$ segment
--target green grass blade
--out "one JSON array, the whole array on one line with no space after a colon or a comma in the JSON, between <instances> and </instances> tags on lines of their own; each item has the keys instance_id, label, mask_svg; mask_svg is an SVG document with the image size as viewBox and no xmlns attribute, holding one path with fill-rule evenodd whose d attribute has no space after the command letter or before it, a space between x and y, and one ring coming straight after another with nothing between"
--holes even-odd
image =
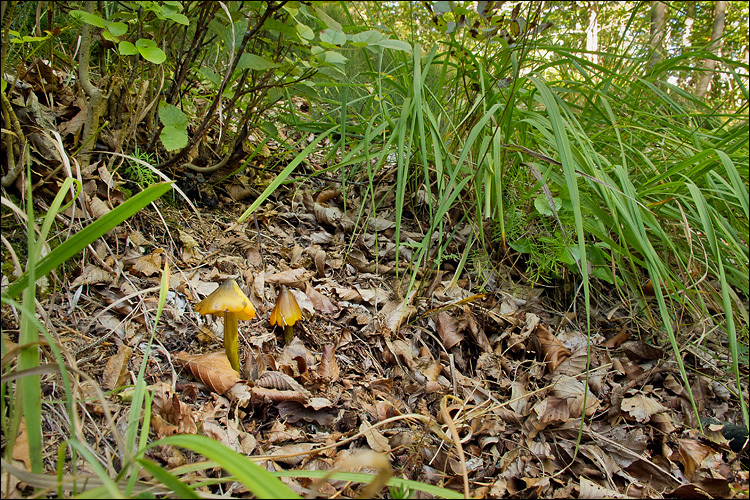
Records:
<instances>
[{"instance_id":1,"label":"green grass blade","mask_svg":"<svg viewBox=\"0 0 750 500\"><path fill-rule=\"evenodd\" d=\"M236 452L216 441L205 436L195 435L176 435L166 437L150 444L148 448L163 445L171 445L183 447L199 453L207 458L216 462L241 482L255 495L260 498L300 498L296 493L269 472L255 464L251 459Z\"/></svg>"}]
</instances>

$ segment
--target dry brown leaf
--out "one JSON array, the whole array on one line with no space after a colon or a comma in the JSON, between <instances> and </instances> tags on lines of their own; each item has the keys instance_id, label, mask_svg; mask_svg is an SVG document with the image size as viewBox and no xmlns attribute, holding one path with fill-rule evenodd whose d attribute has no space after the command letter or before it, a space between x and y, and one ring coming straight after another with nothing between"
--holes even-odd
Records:
<instances>
[{"instance_id":1,"label":"dry brown leaf","mask_svg":"<svg viewBox=\"0 0 750 500\"><path fill-rule=\"evenodd\" d=\"M341 220L343 213L338 208L334 207L327 207L319 203L315 203L313 211L317 221L334 226Z\"/></svg>"},{"instance_id":2,"label":"dry brown leaf","mask_svg":"<svg viewBox=\"0 0 750 500\"><path fill-rule=\"evenodd\" d=\"M572 377L565 375L555 375L551 382L551 395L564 399L568 402L570 414L571 418L577 418L581 416L583 412L583 404L585 383ZM597 397L589 390L586 395L586 416L591 417L598 407L600 403Z\"/></svg>"},{"instance_id":3,"label":"dry brown leaf","mask_svg":"<svg viewBox=\"0 0 750 500\"><path fill-rule=\"evenodd\" d=\"M318 367L317 372L318 377L323 381L327 383L331 383L338 380L340 371L339 367L334 355L335 351L335 346L331 344L327 344L323 346L321 361Z\"/></svg>"},{"instance_id":4,"label":"dry brown leaf","mask_svg":"<svg viewBox=\"0 0 750 500\"><path fill-rule=\"evenodd\" d=\"M309 399L303 394L294 390L281 390L265 388L256 386L251 389L253 401L259 403L276 403L286 401L295 401L303 403Z\"/></svg>"},{"instance_id":5,"label":"dry brown leaf","mask_svg":"<svg viewBox=\"0 0 750 500\"><path fill-rule=\"evenodd\" d=\"M108 272L93 264L87 264L82 273L70 285L71 288L76 288L83 285L92 285L102 283L110 283L112 280L112 275Z\"/></svg>"},{"instance_id":6,"label":"dry brown leaf","mask_svg":"<svg viewBox=\"0 0 750 500\"><path fill-rule=\"evenodd\" d=\"M403 301L389 301L378 314L383 324L384 324L394 333L398 332L403 322L407 321L409 317L417 311L417 308L411 304L411 303L417 292L417 290L413 290Z\"/></svg>"},{"instance_id":7,"label":"dry brown leaf","mask_svg":"<svg viewBox=\"0 0 750 500\"><path fill-rule=\"evenodd\" d=\"M292 443L280 447L270 453L274 461L281 462L286 464L295 466L301 464L306 457L305 454L317 446L313 443Z\"/></svg>"},{"instance_id":8,"label":"dry brown leaf","mask_svg":"<svg viewBox=\"0 0 750 500\"><path fill-rule=\"evenodd\" d=\"M436 329L446 350L449 350L463 340L464 335L458 331L458 324L454 318L446 311L441 311L437 316L435 321Z\"/></svg>"},{"instance_id":9,"label":"dry brown leaf","mask_svg":"<svg viewBox=\"0 0 750 500\"><path fill-rule=\"evenodd\" d=\"M311 284L307 281L306 286L305 293L312 303L316 311L323 313L330 314L338 311L338 307L329 299L313 288Z\"/></svg>"},{"instance_id":10,"label":"dry brown leaf","mask_svg":"<svg viewBox=\"0 0 750 500\"><path fill-rule=\"evenodd\" d=\"M162 258L160 254L164 252L161 248L149 255L145 255L137 259L130 270L139 275L148 277L161 272Z\"/></svg>"},{"instance_id":11,"label":"dry brown leaf","mask_svg":"<svg viewBox=\"0 0 750 500\"><path fill-rule=\"evenodd\" d=\"M313 260L316 268L316 275L319 279L325 277L325 265L327 253L318 245L316 244L307 248L306 251L310 256Z\"/></svg>"},{"instance_id":12,"label":"dry brown leaf","mask_svg":"<svg viewBox=\"0 0 750 500\"><path fill-rule=\"evenodd\" d=\"M385 303L389 300L390 294L387 290L378 288L374 289L368 289L355 285L358 295L356 296L352 296L344 293L337 288L337 292L342 300L353 300L359 298L374 306Z\"/></svg>"},{"instance_id":13,"label":"dry brown leaf","mask_svg":"<svg viewBox=\"0 0 750 500\"><path fill-rule=\"evenodd\" d=\"M272 284L282 284L291 287L300 287L307 281L314 276L314 272L301 268L295 268L271 274L265 274L265 282Z\"/></svg>"},{"instance_id":14,"label":"dry brown leaf","mask_svg":"<svg viewBox=\"0 0 750 500\"><path fill-rule=\"evenodd\" d=\"M550 331L545 325L539 323L530 338L530 344L537 353L537 356L540 361L546 362L549 373L554 373L558 366L572 354Z\"/></svg>"},{"instance_id":15,"label":"dry brown leaf","mask_svg":"<svg viewBox=\"0 0 750 500\"><path fill-rule=\"evenodd\" d=\"M125 384L128 377L128 363L132 355L132 349L125 344L121 344L116 354L110 357L106 364L102 374L102 387L106 390L112 390Z\"/></svg>"},{"instance_id":16,"label":"dry brown leaf","mask_svg":"<svg viewBox=\"0 0 750 500\"><path fill-rule=\"evenodd\" d=\"M16 438L14 444L12 458L23 462L27 471L31 471L30 450L28 440L28 432L25 423L25 418L22 417Z\"/></svg>"},{"instance_id":17,"label":"dry brown leaf","mask_svg":"<svg viewBox=\"0 0 750 500\"><path fill-rule=\"evenodd\" d=\"M337 415L338 411L329 407L317 408L306 408L304 404L296 401L285 401L278 404L277 408L279 412L279 417L285 419L289 423L295 423L301 420L308 422L313 422L324 427L330 427L333 423ZM327 402L330 407L330 402L322 398L313 398L316 399L321 399Z\"/></svg>"},{"instance_id":18,"label":"dry brown leaf","mask_svg":"<svg viewBox=\"0 0 750 500\"><path fill-rule=\"evenodd\" d=\"M190 406L180 402L176 393L171 392L170 387L164 383L158 383L153 386L154 394L152 409L152 425L157 433L161 437L176 434L193 434L197 433L197 427Z\"/></svg>"},{"instance_id":19,"label":"dry brown leaf","mask_svg":"<svg viewBox=\"0 0 750 500\"><path fill-rule=\"evenodd\" d=\"M636 419L638 422L643 423L647 422L654 414L666 411L666 408L657 401L652 398L639 393L631 397L623 398L621 405L621 409Z\"/></svg>"},{"instance_id":20,"label":"dry brown leaf","mask_svg":"<svg viewBox=\"0 0 750 500\"><path fill-rule=\"evenodd\" d=\"M186 231L178 230L180 240L183 246L182 257L183 263L192 264L199 262L202 257L198 242Z\"/></svg>"},{"instance_id":21,"label":"dry brown leaf","mask_svg":"<svg viewBox=\"0 0 750 500\"><path fill-rule=\"evenodd\" d=\"M577 498L582 499L607 499L612 498L616 499L623 498L630 498L629 496L619 493L618 491L603 487L584 477L580 477L580 484L579 493Z\"/></svg>"},{"instance_id":22,"label":"dry brown leaf","mask_svg":"<svg viewBox=\"0 0 750 500\"><path fill-rule=\"evenodd\" d=\"M284 373L277 371L265 371L255 382L257 387L269 388L294 391L305 397L305 399L311 397L311 394L300 384L290 376Z\"/></svg>"},{"instance_id":23,"label":"dry brown leaf","mask_svg":"<svg viewBox=\"0 0 750 500\"><path fill-rule=\"evenodd\" d=\"M109 213L110 209L105 202L98 198L99 197L93 196L89 204L89 208L92 215L95 219L98 219Z\"/></svg>"},{"instance_id":24,"label":"dry brown leaf","mask_svg":"<svg viewBox=\"0 0 750 500\"><path fill-rule=\"evenodd\" d=\"M374 429L366 422L362 422L359 429L361 433L363 432L369 447L376 452L385 453L391 453L391 448L387 438L380 433L379 429Z\"/></svg>"},{"instance_id":25,"label":"dry brown leaf","mask_svg":"<svg viewBox=\"0 0 750 500\"><path fill-rule=\"evenodd\" d=\"M229 390L232 386L240 380L238 373L233 369L224 351L211 353L200 355L191 355L183 351L178 353L176 360L191 371L194 376L210 387L219 394L223 394Z\"/></svg>"}]
</instances>

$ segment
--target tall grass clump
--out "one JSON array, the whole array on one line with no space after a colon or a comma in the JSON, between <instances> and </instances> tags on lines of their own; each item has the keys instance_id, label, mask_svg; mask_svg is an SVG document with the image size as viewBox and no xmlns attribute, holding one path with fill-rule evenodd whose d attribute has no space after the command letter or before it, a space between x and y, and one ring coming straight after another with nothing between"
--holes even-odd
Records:
<instances>
[{"instance_id":1,"label":"tall grass clump","mask_svg":"<svg viewBox=\"0 0 750 500\"><path fill-rule=\"evenodd\" d=\"M588 318L595 291L608 287L622 299L634 321L647 325L657 342L669 343L689 392L688 376L682 361L688 338L679 334L689 325L700 325L732 354L726 369L734 375L733 390L747 422L747 404L740 382L739 363L747 359L748 327L748 105L735 112L721 112L669 80L676 71L697 71L696 61L711 54L699 48L654 64L622 35L610 52L600 52L597 64L583 50L552 42L554 30L531 3L520 10L526 20L537 19L536 28L521 33L512 43L471 37L468 30L449 30L428 48L414 42L411 54L361 51L366 60L350 69L351 83L329 103L347 146L338 165L350 173L359 169L370 179L370 210L379 208L372 184L376 172L396 168L394 191L397 247L404 251L399 229L407 214L430 220L411 258L411 286L415 286L418 267L436 269L447 256L450 242L460 228L469 225L472 233L461 253L486 256L476 261L491 267L522 258L530 284L556 284L571 280L581 285L582 293L567 299ZM398 33L384 7L368 4L357 12L366 12L368 24L384 24ZM633 12L630 29L648 33L647 14ZM733 74L747 101L746 78ZM723 60L731 69L740 67L733 61Z\"/></svg>"}]
</instances>

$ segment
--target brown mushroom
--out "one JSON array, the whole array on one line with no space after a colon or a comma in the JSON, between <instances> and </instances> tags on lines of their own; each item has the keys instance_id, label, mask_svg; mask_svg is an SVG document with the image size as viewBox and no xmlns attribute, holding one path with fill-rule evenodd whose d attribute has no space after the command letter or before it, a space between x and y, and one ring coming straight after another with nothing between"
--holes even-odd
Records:
<instances>
[{"instance_id":1,"label":"brown mushroom","mask_svg":"<svg viewBox=\"0 0 750 500\"><path fill-rule=\"evenodd\" d=\"M270 321L271 325L280 326L284 328L284 334L285 342L288 346L292 342L294 335L293 330L293 326L298 320L302 319L302 314L299 306L294 296L285 285L281 285L281 290L278 296L276 304L270 315Z\"/></svg>"},{"instance_id":2,"label":"brown mushroom","mask_svg":"<svg viewBox=\"0 0 750 500\"><path fill-rule=\"evenodd\" d=\"M211 314L224 317L224 347L232 368L239 372L239 355L238 320L249 320L255 317L255 309L249 299L242 291L234 279L228 279L223 283L212 293L201 301L194 309L201 315Z\"/></svg>"}]
</instances>

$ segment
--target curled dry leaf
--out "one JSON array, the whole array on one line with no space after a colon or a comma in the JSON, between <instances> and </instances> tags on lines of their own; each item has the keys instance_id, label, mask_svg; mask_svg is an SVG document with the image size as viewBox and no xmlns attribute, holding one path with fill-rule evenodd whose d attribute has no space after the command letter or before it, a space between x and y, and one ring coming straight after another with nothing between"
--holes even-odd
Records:
<instances>
[{"instance_id":1,"label":"curled dry leaf","mask_svg":"<svg viewBox=\"0 0 750 500\"><path fill-rule=\"evenodd\" d=\"M180 402L177 394L172 392L170 388L167 384L161 383L154 386L154 397L152 407L152 425L159 436L178 434L193 434L197 433L197 427L190 406Z\"/></svg>"},{"instance_id":2,"label":"curled dry leaf","mask_svg":"<svg viewBox=\"0 0 750 500\"><path fill-rule=\"evenodd\" d=\"M158 273L161 271L162 258L160 254L164 252L161 248L149 255L145 255L137 259L130 270L139 275L148 277Z\"/></svg>"},{"instance_id":3,"label":"curled dry leaf","mask_svg":"<svg viewBox=\"0 0 750 500\"><path fill-rule=\"evenodd\" d=\"M132 349L125 344L121 344L117 353L108 360L102 375L102 387L106 390L111 390L126 383L128 376L128 363L132 355Z\"/></svg>"},{"instance_id":4,"label":"curled dry leaf","mask_svg":"<svg viewBox=\"0 0 750 500\"><path fill-rule=\"evenodd\" d=\"M303 394L294 390L280 390L261 387L256 386L251 389L252 397L253 402L258 404L265 403L275 403L285 401L296 401L302 403L306 402L308 398Z\"/></svg>"},{"instance_id":5,"label":"curled dry leaf","mask_svg":"<svg viewBox=\"0 0 750 500\"><path fill-rule=\"evenodd\" d=\"M335 346L331 344L326 344L323 348L321 360L317 372L318 377L325 382L334 382L338 380L340 371L334 355L335 351Z\"/></svg>"},{"instance_id":6,"label":"curled dry leaf","mask_svg":"<svg viewBox=\"0 0 750 500\"><path fill-rule=\"evenodd\" d=\"M305 293L312 303L316 311L323 313L330 314L338 311L338 307L328 298L313 288L308 281L306 285Z\"/></svg>"},{"instance_id":7,"label":"curled dry leaf","mask_svg":"<svg viewBox=\"0 0 750 500\"><path fill-rule=\"evenodd\" d=\"M191 371L194 376L210 387L219 394L223 394L229 390L232 386L240 380L238 373L233 369L227 357L225 352L217 352L200 355L191 355L183 351L178 353L176 360Z\"/></svg>"},{"instance_id":8,"label":"curled dry leaf","mask_svg":"<svg viewBox=\"0 0 750 500\"><path fill-rule=\"evenodd\" d=\"M290 376L278 371L267 371L260 375L256 383L257 387L296 391L307 399L312 395L305 388Z\"/></svg>"},{"instance_id":9,"label":"curled dry leaf","mask_svg":"<svg viewBox=\"0 0 750 500\"><path fill-rule=\"evenodd\" d=\"M450 350L454 346L463 340L464 335L458 331L458 325L455 319L446 311L438 313L435 323L437 331L446 350Z\"/></svg>"},{"instance_id":10,"label":"curled dry leaf","mask_svg":"<svg viewBox=\"0 0 750 500\"><path fill-rule=\"evenodd\" d=\"M403 323L413 314L418 310L411 303L416 294L417 290L413 290L404 300L400 302L392 301L388 302L383 308L378 315L384 324L394 333L398 331Z\"/></svg>"},{"instance_id":11,"label":"curled dry leaf","mask_svg":"<svg viewBox=\"0 0 750 500\"><path fill-rule=\"evenodd\" d=\"M547 363L547 367L550 373L553 373L561 363L570 357L571 353L552 333L545 325L539 323L530 338L530 344L536 352L539 360Z\"/></svg>"},{"instance_id":12,"label":"curled dry leaf","mask_svg":"<svg viewBox=\"0 0 750 500\"><path fill-rule=\"evenodd\" d=\"M338 208L332 207L327 207L319 203L315 203L313 211L317 221L334 226L342 219L343 213Z\"/></svg>"},{"instance_id":13,"label":"curled dry leaf","mask_svg":"<svg viewBox=\"0 0 750 500\"><path fill-rule=\"evenodd\" d=\"M94 196L91 200L89 206L91 213L94 218L98 219L109 213L110 209L105 202L98 198L99 197Z\"/></svg>"},{"instance_id":14,"label":"curled dry leaf","mask_svg":"<svg viewBox=\"0 0 750 500\"><path fill-rule=\"evenodd\" d=\"M385 453L391 453L391 448L387 438L377 429L373 429L367 422L362 422L359 429L364 435L370 448L376 452Z\"/></svg>"},{"instance_id":15,"label":"curled dry leaf","mask_svg":"<svg viewBox=\"0 0 750 500\"><path fill-rule=\"evenodd\" d=\"M108 283L113 279L110 273L93 264L87 264L82 273L71 283L70 288L76 288L83 285L92 285L102 283Z\"/></svg>"},{"instance_id":16,"label":"curled dry leaf","mask_svg":"<svg viewBox=\"0 0 750 500\"><path fill-rule=\"evenodd\" d=\"M321 245L312 245L305 250L310 256L313 260L316 268L316 275L319 279L325 277L325 265L327 253L319 246Z\"/></svg>"}]
</instances>

